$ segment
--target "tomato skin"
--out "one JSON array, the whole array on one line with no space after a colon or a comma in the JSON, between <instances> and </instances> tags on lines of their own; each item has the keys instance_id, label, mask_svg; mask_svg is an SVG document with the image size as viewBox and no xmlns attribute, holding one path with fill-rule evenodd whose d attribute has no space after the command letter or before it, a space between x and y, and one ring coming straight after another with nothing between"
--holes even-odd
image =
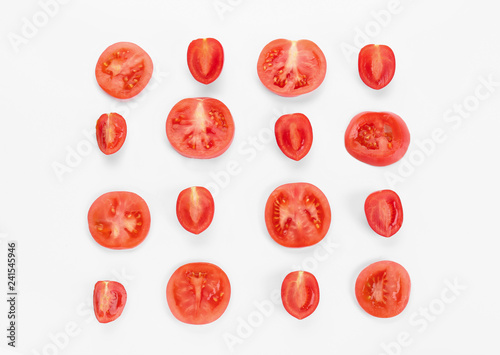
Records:
<instances>
[{"instance_id":1,"label":"tomato skin","mask_svg":"<svg viewBox=\"0 0 500 355\"><path fill-rule=\"evenodd\" d=\"M403 210L400 198L397 193L391 190L381 190L373 193L368 196L365 202L364 209L367 220L371 228L378 234L385 237L390 237L399 231L403 222Z\"/></svg>"},{"instance_id":2,"label":"tomato skin","mask_svg":"<svg viewBox=\"0 0 500 355\"><path fill-rule=\"evenodd\" d=\"M394 53L391 48L385 45L381 45L369 44L362 48L358 57L358 69L360 77L364 83L372 89L379 90L388 85L394 77L396 65Z\"/></svg>"},{"instance_id":3,"label":"tomato skin","mask_svg":"<svg viewBox=\"0 0 500 355\"><path fill-rule=\"evenodd\" d=\"M319 303L320 298L319 285L314 275L305 271L295 271L288 274L283 281L281 291L282 302L287 312L294 317L300 320L310 316L316 309Z\"/></svg>"},{"instance_id":4,"label":"tomato skin","mask_svg":"<svg viewBox=\"0 0 500 355\"><path fill-rule=\"evenodd\" d=\"M176 209L177 218L184 229L194 234L199 234L208 228L213 220L215 207L213 198L209 190L203 187L197 187L195 186L182 190L179 195L177 200Z\"/></svg>"},{"instance_id":5,"label":"tomato skin","mask_svg":"<svg viewBox=\"0 0 500 355\"><path fill-rule=\"evenodd\" d=\"M105 154L108 155L116 153L123 145L125 141L127 133L127 127L125 119L120 115L116 113L102 114L96 124L96 136L99 149Z\"/></svg>"},{"instance_id":6,"label":"tomato skin","mask_svg":"<svg viewBox=\"0 0 500 355\"><path fill-rule=\"evenodd\" d=\"M283 115L277 121L275 125L275 135L277 143L281 151L289 158L298 161L305 157L310 150L313 142L313 133L311 124L308 118L304 114L298 113Z\"/></svg>"},{"instance_id":7,"label":"tomato skin","mask_svg":"<svg viewBox=\"0 0 500 355\"><path fill-rule=\"evenodd\" d=\"M405 154L410 143L410 134L405 122L396 114L389 112L362 112L353 118L347 128L345 134L345 146L347 151L355 158L367 164L375 166L386 166L394 163L400 160Z\"/></svg>"},{"instance_id":8,"label":"tomato skin","mask_svg":"<svg viewBox=\"0 0 500 355\"><path fill-rule=\"evenodd\" d=\"M97 320L101 323L108 323L117 319L122 313L127 301L127 294L125 288L121 283L113 281L99 281L95 284L93 298L94 312Z\"/></svg>"},{"instance_id":9,"label":"tomato skin","mask_svg":"<svg viewBox=\"0 0 500 355\"><path fill-rule=\"evenodd\" d=\"M220 42L213 38L200 38L191 42L188 48L187 55L187 59L188 67L194 79L203 84L209 84L213 82L218 78L222 71L224 62L224 53L223 48Z\"/></svg>"}]
</instances>

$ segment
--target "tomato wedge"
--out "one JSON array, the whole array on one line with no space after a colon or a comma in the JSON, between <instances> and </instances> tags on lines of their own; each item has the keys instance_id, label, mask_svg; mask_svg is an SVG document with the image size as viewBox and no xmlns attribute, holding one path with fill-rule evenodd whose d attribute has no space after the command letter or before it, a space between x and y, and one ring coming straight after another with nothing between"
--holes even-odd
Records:
<instances>
[{"instance_id":1,"label":"tomato wedge","mask_svg":"<svg viewBox=\"0 0 500 355\"><path fill-rule=\"evenodd\" d=\"M364 209L367 220L371 228L378 234L385 237L390 237L399 231L403 222L403 211L401 201L397 193L391 190L382 190L373 193L368 196L365 202Z\"/></svg>"},{"instance_id":2,"label":"tomato wedge","mask_svg":"<svg viewBox=\"0 0 500 355\"><path fill-rule=\"evenodd\" d=\"M177 201L176 210L177 218L184 229L194 234L199 234L208 228L213 220L215 207L213 198L209 190L203 187L199 187L195 186L182 190L179 195Z\"/></svg>"},{"instance_id":3,"label":"tomato wedge","mask_svg":"<svg viewBox=\"0 0 500 355\"><path fill-rule=\"evenodd\" d=\"M271 42L264 47L258 59L257 70L259 78L266 88L281 96L290 97L297 96L311 92L318 88L324 80L326 73L326 59L322 51L314 42L307 40L303 40L293 41L285 39L278 39Z\"/></svg>"},{"instance_id":4,"label":"tomato wedge","mask_svg":"<svg viewBox=\"0 0 500 355\"><path fill-rule=\"evenodd\" d=\"M120 115L116 113L102 114L96 123L96 136L99 149L105 154L108 155L116 153L124 144L127 132L127 127L125 119Z\"/></svg>"},{"instance_id":5,"label":"tomato wedge","mask_svg":"<svg viewBox=\"0 0 500 355\"><path fill-rule=\"evenodd\" d=\"M120 42L112 45L105 49L99 58L96 66L95 73L98 84L105 92L114 97L120 99L128 99L133 97L140 93L146 86L152 77L153 69L153 63L149 55L140 47L134 43L126 42Z\"/></svg>"},{"instance_id":6,"label":"tomato wedge","mask_svg":"<svg viewBox=\"0 0 500 355\"><path fill-rule=\"evenodd\" d=\"M127 301L127 294L125 288L121 283L113 281L99 281L95 284L93 298L94 312L97 319L100 323L108 323L117 319L122 313Z\"/></svg>"},{"instance_id":7,"label":"tomato wedge","mask_svg":"<svg viewBox=\"0 0 500 355\"><path fill-rule=\"evenodd\" d=\"M305 157L307 155L311 148L313 140L313 134L312 127L308 118L304 114L298 113L283 115L277 121L275 125L275 134L277 143L280 149L285 155L291 159L298 161Z\"/></svg>"},{"instance_id":8,"label":"tomato wedge","mask_svg":"<svg viewBox=\"0 0 500 355\"><path fill-rule=\"evenodd\" d=\"M173 273L168 282L166 292L168 305L175 318L182 322L190 324L208 324L218 319L225 311L229 303L231 292L230 282L224 271L214 264L208 263L201 262L186 264L180 267Z\"/></svg>"},{"instance_id":9,"label":"tomato wedge","mask_svg":"<svg viewBox=\"0 0 500 355\"><path fill-rule=\"evenodd\" d=\"M320 296L319 293L319 285L314 275L305 271L296 271L288 274L285 278L282 284L281 293L282 302L287 312L294 317L300 320L310 316L316 309L319 303Z\"/></svg>"},{"instance_id":10,"label":"tomato wedge","mask_svg":"<svg viewBox=\"0 0 500 355\"><path fill-rule=\"evenodd\" d=\"M199 82L205 84L209 84L215 81L221 73L224 62L224 53L223 48L220 42L213 38L203 38L201 39L197 39L191 42L188 48L187 57L188 68L195 79Z\"/></svg>"},{"instance_id":11,"label":"tomato wedge","mask_svg":"<svg viewBox=\"0 0 500 355\"><path fill-rule=\"evenodd\" d=\"M345 145L348 152L355 158L367 164L378 166L386 166L394 163L401 159L407 151L410 141L410 133L404 121L396 114L388 112L362 112L354 117L347 128L345 134Z\"/></svg>"},{"instance_id":12,"label":"tomato wedge","mask_svg":"<svg viewBox=\"0 0 500 355\"><path fill-rule=\"evenodd\" d=\"M91 206L88 213L88 222L90 233L97 243L105 247L112 249L129 249L137 246L144 241L149 231L151 220L149 208L144 200L138 195L134 193L125 191L107 192L97 198Z\"/></svg>"},{"instance_id":13,"label":"tomato wedge","mask_svg":"<svg viewBox=\"0 0 500 355\"><path fill-rule=\"evenodd\" d=\"M312 184L304 183L292 183L283 185L275 189L268 198L265 209L265 220L267 229L271 237L279 244L286 247L297 248L305 247L313 245L321 241L327 233L331 222L331 211L330 206L326 197L321 190Z\"/></svg>"},{"instance_id":14,"label":"tomato wedge","mask_svg":"<svg viewBox=\"0 0 500 355\"><path fill-rule=\"evenodd\" d=\"M359 74L363 82L372 89L379 90L388 85L394 77L396 65L394 53L391 48L385 45L381 45L369 44L361 49L358 58L358 66Z\"/></svg>"},{"instance_id":15,"label":"tomato wedge","mask_svg":"<svg viewBox=\"0 0 500 355\"><path fill-rule=\"evenodd\" d=\"M221 101L211 98L187 98L177 103L171 110L167 118L166 125L167 138L175 150L184 156L192 158L207 159L213 158L221 155L228 149L233 139L235 130L233 118L229 110Z\"/></svg>"},{"instance_id":16,"label":"tomato wedge","mask_svg":"<svg viewBox=\"0 0 500 355\"><path fill-rule=\"evenodd\" d=\"M405 268L396 262L390 261L380 261L372 264L363 269L356 280L355 289L356 298L360 306L370 315L381 318L388 318L393 317L401 313L405 308L409 300L410 295L411 283L409 275Z\"/></svg>"}]
</instances>

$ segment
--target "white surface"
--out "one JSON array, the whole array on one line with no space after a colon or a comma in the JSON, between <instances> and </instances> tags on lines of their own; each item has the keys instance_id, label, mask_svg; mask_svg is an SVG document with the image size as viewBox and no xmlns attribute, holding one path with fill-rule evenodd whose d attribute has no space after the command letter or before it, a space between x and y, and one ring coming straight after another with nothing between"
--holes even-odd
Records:
<instances>
[{"instance_id":1,"label":"white surface","mask_svg":"<svg viewBox=\"0 0 500 355\"><path fill-rule=\"evenodd\" d=\"M0 165L2 169L0 191L0 232L19 242L19 354L225 354L230 352L223 335L248 336L233 348L236 354L385 354L381 344L396 341L399 333L406 330L413 341L400 352L404 354L454 354L489 353L496 348L500 309L498 301L499 193L498 147L500 86L456 127L442 116L473 94L482 77L500 81L499 3L495 0L401 1L399 11L368 41L392 46L398 65L394 81L380 93L367 88L358 77L355 56L345 58L340 44L352 43L356 32L374 20L372 12L386 9L394 0L284 1L244 0L172 1L69 1L16 53L9 42L9 33L20 33L24 17L31 18L41 9L36 0L1 3ZM350 118L364 110L390 110L404 117L413 138L406 158L419 149L415 141L428 138L436 128L442 128L448 137L407 177L394 186L403 201L405 218L402 230L389 240L378 236L369 229L363 213L364 197L376 190L390 187L385 174L398 172L402 163L380 169L360 163L345 152L343 136ZM333 221L328 237L316 247L292 251L275 244L266 232L263 215L265 201L272 190L285 182L308 181L322 189L332 205ZM168 111L179 99L206 95L222 100L232 111L237 129L232 147L222 157L207 161L184 159L169 146L164 128ZM209 326L188 326L177 321L169 312L164 292L169 276L178 266L191 261L212 261L224 269L232 283L232 298L224 316ZM329 68L323 85L310 95L283 99L263 88L255 72L259 51L272 39L312 39L324 50ZM146 241L133 251L118 252L97 246L88 232L86 217L90 204L103 192L126 189L142 195L152 211L152 228ZM160 73L141 96L122 103L106 95L95 82L94 65L104 48L118 41L132 41L146 49ZM412 277L411 299L406 311L394 319L382 320L368 316L357 306L352 287L361 268L379 259L391 259L404 265ZM316 274L321 288L321 302L314 315L301 322L289 316L279 304L250 335L238 333L238 320L256 316L254 302L268 299L288 272L301 263ZM208 183L233 160L241 169L215 197L216 213L212 226L198 238L184 231L174 217L177 192L188 186ZM86 147L84 129L92 133L99 114L111 111L125 112L129 132L123 149L114 156L104 156L95 146L60 182L52 169L53 162L65 163L68 148ZM315 139L309 155L298 164L286 158L269 137L269 127L282 113L303 112L311 119ZM201 37L216 37L224 46L226 61L220 78L208 88L196 82L188 72L185 56L190 40ZM120 320L104 326L95 321L90 303L94 282L103 279L122 280L130 297ZM418 309L432 305L437 308L447 279L468 286L424 329ZM0 249L0 299L5 293L5 238ZM326 254L321 247L330 243L337 245L333 253L314 264L312 257ZM254 154L248 152L251 141L260 135L265 141ZM68 341L61 334L68 327L78 327ZM220 17L213 5L226 4L226 12ZM6 325L5 309L0 307L1 329ZM4 353L4 335L0 347Z\"/></svg>"}]
</instances>

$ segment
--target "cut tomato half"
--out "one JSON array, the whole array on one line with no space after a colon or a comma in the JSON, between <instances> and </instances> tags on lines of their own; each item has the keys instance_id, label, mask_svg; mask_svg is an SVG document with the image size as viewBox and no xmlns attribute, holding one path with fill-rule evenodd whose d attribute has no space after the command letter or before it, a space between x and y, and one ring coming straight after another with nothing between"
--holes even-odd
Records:
<instances>
[{"instance_id":1,"label":"cut tomato half","mask_svg":"<svg viewBox=\"0 0 500 355\"><path fill-rule=\"evenodd\" d=\"M283 115L277 121L275 125L275 134L277 143L280 149L285 155L291 159L298 161L305 157L310 150L313 142L313 134L312 127L308 118L304 114L298 113Z\"/></svg>"},{"instance_id":2,"label":"cut tomato half","mask_svg":"<svg viewBox=\"0 0 500 355\"><path fill-rule=\"evenodd\" d=\"M125 288L121 283L113 281L99 281L95 284L93 298L94 312L97 319L100 323L108 323L117 319L122 313L127 301L127 294Z\"/></svg>"},{"instance_id":3,"label":"cut tomato half","mask_svg":"<svg viewBox=\"0 0 500 355\"><path fill-rule=\"evenodd\" d=\"M102 114L96 124L96 137L99 148L104 154L108 155L116 153L123 145L125 141L127 133L127 127L125 119L120 115L116 113Z\"/></svg>"},{"instance_id":4,"label":"cut tomato half","mask_svg":"<svg viewBox=\"0 0 500 355\"><path fill-rule=\"evenodd\" d=\"M176 210L177 218L184 229L194 234L199 234L208 228L213 220L215 207L213 198L209 190L203 187L198 187L194 186L183 190L180 193L177 200Z\"/></svg>"},{"instance_id":5,"label":"cut tomato half","mask_svg":"<svg viewBox=\"0 0 500 355\"><path fill-rule=\"evenodd\" d=\"M319 303L320 296L318 283L314 275L305 271L296 271L288 274L283 281L281 291L281 296L284 307L289 314L298 319L303 319L311 315L316 309Z\"/></svg>"},{"instance_id":6,"label":"cut tomato half","mask_svg":"<svg viewBox=\"0 0 500 355\"><path fill-rule=\"evenodd\" d=\"M386 237L390 237L399 231L403 222L403 210L400 198L393 190L382 190L373 193L368 196L365 202L364 208L366 217L369 225L379 235Z\"/></svg>"},{"instance_id":7,"label":"cut tomato half","mask_svg":"<svg viewBox=\"0 0 500 355\"><path fill-rule=\"evenodd\" d=\"M358 66L359 74L363 82L372 89L379 90L388 85L394 77L396 65L394 53L391 48L385 45L381 45L369 44L361 49L358 59Z\"/></svg>"},{"instance_id":8,"label":"cut tomato half","mask_svg":"<svg viewBox=\"0 0 500 355\"><path fill-rule=\"evenodd\" d=\"M187 57L188 68L195 79L199 82L205 84L209 84L215 81L219 76L221 74L224 62L224 53L223 48L220 42L213 38L200 38L191 42L188 48Z\"/></svg>"}]
</instances>

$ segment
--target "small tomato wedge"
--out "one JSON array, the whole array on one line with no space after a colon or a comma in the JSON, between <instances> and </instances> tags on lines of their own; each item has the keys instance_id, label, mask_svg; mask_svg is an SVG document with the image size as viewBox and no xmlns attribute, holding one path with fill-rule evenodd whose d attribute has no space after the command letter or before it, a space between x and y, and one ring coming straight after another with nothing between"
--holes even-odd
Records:
<instances>
[{"instance_id":1,"label":"small tomato wedge","mask_svg":"<svg viewBox=\"0 0 500 355\"><path fill-rule=\"evenodd\" d=\"M191 42L188 48L187 57L188 68L195 79L199 82L205 84L209 84L215 81L221 73L224 62L224 53L223 48L220 42L213 38L203 38L201 39L197 39Z\"/></svg>"},{"instance_id":2,"label":"small tomato wedge","mask_svg":"<svg viewBox=\"0 0 500 355\"><path fill-rule=\"evenodd\" d=\"M259 78L266 88L281 96L290 97L297 96L311 92L318 88L324 80L326 73L326 59L322 51L314 42L307 40L301 40L295 41L284 39L278 39L271 42L264 47L258 59L257 70Z\"/></svg>"},{"instance_id":3,"label":"small tomato wedge","mask_svg":"<svg viewBox=\"0 0 500 355\"><path fill-rule=\"evenodd\" d=\"M99 281L95 284L93 298L94 312L97 319L100 323L108 323L117 319L122 313L127 301L127 294L125 288L121 283L113 281Z\"/></svg>"},{"instance_id":4,"label":"small tomato wedge","mask_svg":"<svg viewBox=\"0 0 500 355\"><path fill-rule=\"evenodd\" d=\"M364 163L375 166L386 166L395 163L403 157L407 150L410 143L410 134L406 124L401 117L393 113L387 112L362 112L353 118L347 128L345 134L345 146L349 154Z\"/></svg>"},{"instance_id":5,"label":"small tomato wedge","mask_svg":"<svg viewBox=\"0 0 500 355\"><path fill-rule=\"evenodd\" d=\"M403 222L403 210L400 198L397 193L391 190L382 190L373 193L368 196L365 202L364 208L366 217L369 225L379 235L386 237L390 237L399 231Z\"/></svg>"},{"instance_id":6,"label":"small tomato wedge","mask_svg":"<svg viewBox=\"0 0 500 355\"><path fill-rule=\"evenodd\" d=\"M370 315L381 318L388 318L393 317L401 313L405 308L409 300L411 287L411 283L409 275L405 268L396 262L390 261L380 261L372 264L363 269L356 280L355 289L356 298L360 306Z\"/></svg>"},{"instance_id":7,"label":"small tomato wedge","mask_svg":"<svg viewBox=\"0 0 500 355\"><path fill-rule=\"evenodd\" d=\"M127 133L127 127L125 119L120 115L116 113L102 114L96 123L96 137L99 148L104 154L108 155L116 153L123 145L125 141Z\"/></svg>"},{"instance_id":8,"label":"small tomato wedge","mask_svg":"<svg viewBox=\"0 0 500 355\"><path fill-rule=\"evenodd\" d=\"M300 320L310 316L316 309L319 303L320 296L319 293L319 285L314 275L305 271L296 271L288 274L283 281L281 291L282 302L287 312L294 317Z\"/></svg>"},{"instance_id":9,"label":"small tomato wedge","mask_svg":"<svg viewBox=\"0 0 500 355\"><path fill-rule=\"evenodd\" d=\"M313 140L313 134L312 127L308 118L304 114L298 113L283 115L277 121L275 125L275 134L277 143L281 151L289 158L298 161L305 157L311 148Z\"/></svg>"},{"instance_id":10,"label":"small tomato wedge","mask_svg":"<svg viewBox=\"0 0 500 355\"><path fill-rule=\"evenodd\" d=\"M182 190L179 195L177 200L176 209L177 218L184 229L194 234L199 234L208 228L213 220L215 207L213 198L209 190L203 187L197 187L195 186Z\"/></svg>"},{"instance_id":11,"label":"small tomato wedge","mask_svg":"<svg viewBox=\"0 0 500 355\"><path fill-rule=\"evenodd\" d=\"M265 220L267 229L271 237L279 244L286 247L299 248L313 245L321 241L327 233L331 222L331 211L329 203L326 197L321 190L312 184L304 183L293 183L283 185L275 189L268 198L265 209Z\"/></svg>"},{"instance_id":12,"label":"small tomato wedge","mask_svg":"<svg viewBox=\"0 0 500 355\"><path fill-rule=\"evenodd\" d=\"M358 66L359 74L363 82L372 89L379 90L388 85L394 77L396 65L394 53L391 48L385 45L381 45L369 44L361 49L358 58Z\"/></svg>"},{"instance_id":13,"label":"small tomato wedge","mask_svg":"<svg viewBox=\"0 0 500 355\"><path fill-rule=\"evenodd\" d=\"M134 193L125 191L117 191L104 194L97 198L91 206L88 213L88 223L90 232L95 241L102 246L112 249L129 249L137 246L145 240L150 228L151 218L149 209L146 202L138 195Z\"/></svg>"},{"instance_id":14,"label":"small tomato wedge","mask_svg":"<svg viewBox=\"0 0 500 355\"><path fill-rule=\"evenodd\" d=\"M95 73L98 84L105 92L114 97L120 99L128 99L133 97L140 93L146 86L152 77L153 69L153 63L149 55L140 47L134 43L126 42L120 42L112 45L105 49L99 58L95 69Z\"/></svg>"},{"instance_id":15,"label":"small tomato wedge","mask_svg":"<svg viewBox=\"0 0 500 355\"><path fill-rule=\"evenodd\" d=\"M214 264L208 263L201 262L186 264L180 267L173 273L168 282L166 292L168 305L175 318L182 322L190 324L208 324L218 319L225 311L230 300L231 290L229 279L223 270Z\"/></svg>"}]
</instances>

